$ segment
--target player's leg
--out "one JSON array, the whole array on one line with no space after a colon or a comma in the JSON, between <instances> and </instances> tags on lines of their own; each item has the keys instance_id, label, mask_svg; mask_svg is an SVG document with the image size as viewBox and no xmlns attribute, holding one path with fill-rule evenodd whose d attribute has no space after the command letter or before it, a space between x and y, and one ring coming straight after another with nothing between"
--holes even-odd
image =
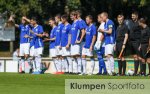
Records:
<instances>
[{"instance_id":1,"label":"player's leg","mask_svg":"<svg viewBox=\"0 0 150 94\"><path fill-rule=\"evenodd\" d=\"M140 54L141 58L142 66L142 70L141 73L142 71L141 75L146 75L146 60L147 56L146 58L145 53L147 52L148 44L141 44L141 51L140 49L141 55Z\"/></svg>"},{"instance_id":2,"label":"player's leg","mask_svg":"<svg viewBox=\"0 0 150 94\"><path fill-rule=\"evenodd\" d=\"M21 73L25 73L25 61L24 56L21 56L20 64L21 66L21 71L22 69Z\"/></svg>"},{"instance_id":3,"label":"player's leg","mask_svg":"<svg viewBox=\"0 0 150 94\"><path fill-rule=\"evenodd\" d=\"M56 74L58 71L58 62L56 56L56 51L54 47L53 49L49 49L49 57L51 57L53 61L55 69L56 69Z\"/></svg>"},{"instance_id":4,"label":"player's leg","mask_svg":"<svg viewBox=\"0 0 150 94\"><path fill-rule=\"evenodd\" d=\"M62 71L66 73L70 72L69 71L69 68L66 56L63 56L62 59L62 66L65 66L63 67L62 67Z\"/></svg>"},{"instance_id":5,"label":"player's leg","mask_svg":"<svg viewBox=\"0 0 150 94\"><path fill-rule=\"evenodd\" d=\"M31 60L30 61L32 65L32 71L35 72L36 70L36 68L35 57L34 52L35 54L34 47L35 46L30 47L30 56Z\"/></svg>"},{"instance_id":6,"label":"player's leg","mask_svg":"<svg viewBox=\"0 0 150 94\"><path fill-rule=\"evenodd\" d=\"M66 49L66 47L62 47L62 55L65 55L66 57L67 63L66 67L69 73L72 74L73 72L73 64L71 54L70 49Z\"/></svg>"},{"instance_id":7,"label":"player's leg","mask_svg":"<svg viewBox=\"0 0 150 94\"><path fill-rule=\"evenodd\" d=\"M95 67L95 60L93 55L93 51L91 51L87 48L85 49L86 51L86 56L90 57L91 64L90 65L90 70L88 75L92 75Z\"/></svg>"},{"instance_id":8,"label":"player's leg","mask_svg":"<svg viewBox=\"0 0 150 94\"><path fill-rule=\"evenodd\" d=\"M91 64L90 68L91 67L89 74L90 75L92 75L94 71L95 65L95 60L93 56L91 57L90 58Z\"/></svg>"},{"instance_id":9,"label":"player's leg","mask_svg":"<svg viewBox=\"0 0 150 94\"><path fill-rule=\"evenodd\" d=\"M74 68L72 69L76 70L73 72L77 74L80 73L81 73L81 63L80 50L80 46L76 44L77 45L71 45L71 55L73 58L74 62L75 62L73 66Z\"/></svg>"},{"instance_id":10,"label":"player's leg","mask_svg":"<svg viewBox=\"0 0 150 94\"><path fill-rule=\"evenodd\" d=\"M73 72L73 66L72 57L68 56L67 55L67 59L69 68L69 73L72 74Z\"/></svg>"},{"instance_id":11,"label":"player's leg","mask_svg":"<svg viewBox=\"0 0 150 94\"><path fill-rule=\"evenodd\" d=\"M72 69L69 70L69 64L70 66L71 64L70 68L72 68L71 66L72 66L72 59L71 61L70 54L70 49L66 49L66 47L62 47L62 56L66 57L65 58L65 62L66 60L65 65L65 72L68 73L73 71L69 71L72 70Z\"/></svg>"},{"instance_id":12,"label":"player's leg","mask_svg":"<svg viewBox=\"0 0 150 94\"><path fill-rule=\"evenodd\" d=\"M96 74L98 75L102 74L102 70L101 63L101 54L100 50L98 51L96 51L99 64L99 72Z\"/></svg>"},{"instance_id":13,"label":"player's leg","mask_svg":"<svg viewBox=\"0 0 150 94\"><path fill-rule=\"evenodd\" d=\"M78 67L78 74L81 74L82 66L82 60L80 54L81 54L80 49L81 49L81 45L78 45L77 43L76 47L77 51L76 56Z\"/></svg>"},{"instance_id":14,"label":"player's leg","mask_svg":"<svg viewBox=\"0 0 150 94\"><path fill-rule=\"evenodd\" d=\"M36 48L35 51L35 58L36 68L36 72L32 73L35 74L40 74L41 72L41 63L42 61L41 56L43 52L43 48L41 46L40 48Z\"/></svg>"},{"instance_id":15,"label":"player's leg","mask_svg":"<svg viewBox=\"0 0 150 94\"><path fill-rule=\"evenodd\" d=\"M99 70L98 74L102 75L100 74L102 74L103 65L102 64L103 60L101 55L97 54L99 63Z\"/></svg>"},{"instance_id":16,"label":"player's leg","mask_svg":"<svg viewBox=\"0 0 150 94\"><path fill-rule=\"evenodd\" d=\"M134 60L134 75L137 75L140 62L139 59L138 54L139 56L139 49L138 51L139 44L136 42L132 42L131 47L132 45L132 49L134 56L133 54Z\"/></svg>"},{"instance_id":17,"label":"player's leg","mask_svg":"<svg viewBox=\"0 0 150 94\"><path fill-rule=\"evenodd\" d=\"M103 74L107 74L106 66L103 58L103 54L100 52L101 53L97 54L99 63L99 74ZM103 73L102 72L102 70L104 70Z\"/></svg>"},{"instance_id":18,"label":"player's leg","mask_svg":"<svg viewBox=\"0 0 150 94\"><path fill-rule=\"evenodd\" d=\"M24 45L22 44L20 44L20 50L19 54L21 58L19 66L20 64L21 68L21 71L19 72L24 73L25 69L25 63L24 65L25 60L24 55Z\"/></svg>"},{"instance_id":19,"label":"player's leg","mask_svg":"<svg viewBox=\"0 0 150 94\"><path fill-rule=\"evenodd\" d=\"M105 46L105 54L107 62L106 60L107 70L107 71L111 76L113 72L114 74L114 60L113 56L114 48L114 44L109 44Z\"/></svg>"},{"instance_id":20,"label":"player's leg","mask_svg":"<svg viewBox=\"0 0 150 94\"><path fill-rule=\"evenodd\" d=\"M148 66L149 71L148 76L150 76L150 54L148 54L147 58L146 62L147 60Z\"/></svg>"},{"instance_id":21,"label":"player's leg","mask_svg":"<svg viewBox=\"0 0 150 94\"><path fill-rule=\"evenodd\" d=\"M105 45L105 53L106 59L105 63L108 74L111 74L110 65L109 59L107 55L108 55L109 52L108 51L109 48L108 45Z\"/></svg>"},{"instance_id":22,"label":"player's leg","mask_svg":"<svg viewBox=\"0 0 150 94\"><path fill-rule=\"evenodd\" d=\"M75 62L75 57L74 58L75 52L75 51L74 47L75 49L74 45L71 45L71 55L72 61L74 61L72 64L70 64L69 62L69 66L71 70L71 65L72 65L72 71L73 73L77 73L77 62ZM74 63L74 64L73 65L73 63Z\"/></svg>"},{"instance_id":23,"label":"player's leg","mask_svg":"<svg viewBox=\"0 0 150 94\"><path fill-rule=\"evenodd\" d=\"M82 76L84 74L86 74L86 50L87 49L83 48L82 53L82 74L81 72Z\"/></svg>"},{"instance_id":24,"label":"player's leg","mask_svg":"<svg viewBox=\"0 0 150 94\"><path fill-rule=\"evenodd\" d=\"M31 70L31 65L29 57L29 52L30 44L29 43L25 43L24 46L24 52L25 64L25 71L27 69L30 73Z\"/></svg>"},{"instance_id":25,"label":"player's leg","mask_svg":"<svg viewBox=\"0 0 150 94\"><path fill-rule=\"evenodd\" d=\"M57 58L56 59L58 63L57 64L58 73L61 74L62 74L62 69L64 68L64 64L62 64L62 59L60 46L56 46L56 54Z\"/></svg>"},{"instance_id":26,"label":"player's leg","mask_svg":"<svg viewBox=\"0 0 150 94\"><path fill-rule=\"evenodd\" d=\"M121 58L122 66L122 71L123 69L122 74L123 75L125 75L126 71L126 61L124 57Z\"/></svg>"},{"instance_id":27,"label":"player's leg","mask_svg":"<svg viewBox=\"0 0 150 94\"><path fill-rule=\"evenodd\" d=\"M119 57L119 55L122 49L122 47L121 43L117 42L116 45L116 53L117 57ZM122 73L122 62L121 58L118 58L118 76L119 75L123 74Z\"/></svg>"},{"instance_id":28,"label":"player's leg","mask_svg":"<svg viewBox=\"0 0 150 94\"><path fill-rule=\"evenodd\" d=\"M149 71L148 76L150 76L150 51L146 56L146 62L148 63L148 67Z\"/></svg>"}]
</instances>

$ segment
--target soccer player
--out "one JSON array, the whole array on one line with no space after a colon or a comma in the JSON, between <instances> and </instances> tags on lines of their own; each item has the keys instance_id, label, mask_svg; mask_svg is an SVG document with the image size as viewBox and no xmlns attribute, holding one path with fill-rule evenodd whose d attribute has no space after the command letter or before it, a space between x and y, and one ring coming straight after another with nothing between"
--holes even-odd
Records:
<instances>
[{"instance_id":1,"label":"soccer player","mask_svg":"<svg viewBox=\"0 0 150 94\"><path fill-rule=\"evenodd\" d=\"M104 37L105 49L106 62L106 66L108 74L110 75L114 75L114 60L113 56L114 50L114 46L116 39L115 41L116 35L115 26L112 20L108 19L108 13L104 12L103 11L101 15L103 22L105 22L104 28L105 27L104 29L100 29L100 32L104 33Z\"/></svg>"},{"instance_id":2,"label":"soccer player","mask_svg":"<svg viewBox=\"0 0 150 94\"><path fill-rule=\"evenodd\" d=\"M42 38L43 36L43 27L40 25L38 25L37 20L37 18L36 17L32 17L31 19L31 23L33 27L32 30L29 31L33 34L34 44L34 51L35 61L36 69L33 70L36 70L32 73L35 74L41 74L41 67L40 69L41 65L40 67L41 63L41 56L43 53L43 46L44 46Z\"/></svg>"},{"instance_id":3,"label":"soccer player","mask_svg":"<svg viewBox=\"0 0 150 94\"><path fill-rule=\"evenodd\" d=\"M85 75L86 73L86 56L89 56L91 60L91 66L90 73L87 75L92 75L94 70L95 64L94 58L93 55L93 50L96 39L96 28L94 24L93 23L93 17L91 15L87 15L89 16L86 16L86 22L88 26L86 28L86 33L85 42L82 52L82 59L83 73L81 73Z\"/></svg>"},{"instance_id":4,"label":"soccer player","mask_svg":"<svg viewBox=\"0 0 150 94\"><path fill-rule=\"evenodd\" d=\"M62 28L61 41L62 56L62 62L65 68L65 73L72 73L73 71L73 64L72 60L70 56L70 45L71 35L70 34L71 26L68 22L68 16L66 15L62 15L61 18L61 20L64 25L63 30Z\"/></svg>"},{"instance_id":5,"label":"soccer player","mask_svg":"<svg viewBox=\"0 0 150 94\"><path fill-rule=\"evenodd\" d=\"M61 36L62 30L64 26L62 22L61 21L61 14L60 16L59 14L55 16L55 21L57 24L56 37L55 44L56 52L58 63L58 72L61 74L63 74L63 70L61 69L64 69L64 64L62 64L62 60L60 59L62 59L61 55L62 57L61 50L61 46L60 48L61 44L60 46L61 42Z\"/></svg>"},{"instance_id":6,"label":"soccer player","mask_svg":"<svg viewBox=\"0 0 150 94\"><path fill-rule=\"evenodd\" d=\"M25 69L25 61L26 63L29 56L29 49L30 45L29 41L30 43L30 38L28 37L30 33L30 31L29 33L30 27L25 19L22 17L21 22L23 24L17 25L19 24L15 24L16 27L19 28L20 32L21 32L20 35L20 50L19 55L21 58L21 62L20 60L22 68L22 73L24 73Z\"/></svg>"},{"instance_id":7,"label":"soccer player","mask_svg":"<svg viewBox=\"0 0 150 94\"><path fill-rule=\"evenodd\" d=\"M32 72L37 70L35 70L36 68L35 61L34 48L34 38L32 33L31 33L26 37L30 38L30 43L29 54L30 58L29 62L31 66L31 71L29 72L33 73ZM27 21L27 22L31 24L29 24L31 30L33 27L31 23L31 20L24 16L23 19Z\"/></svg>"},{"instance_id":8,"label":"soccer player","mask_svg":"<svg viewBox=\"0 0 150 94\"><path fill-rule=\"evenodd\" d=\"M118 75L121 76L125 75L126 69L126 61L124 57L126 50L125 52L126 48L125 50L126 46L126 45L128 38L128 28L124 23L124 15L123 14L119 14L117 17L117 19L119 26L117 28L116 33L117 31L116 42L116 48L115 46L116 50L117 57L119 57L118 60L118 67L119 71ZM119 56L120 54L122 49L123 49L123 53L122 54L120 58Z\"/></svg>"},{"instance_id":9,"label":"soccer player","mask_svg":"<svg viewBox=\"0 0 150 94\"><path fill-rule=\"evenodd\" d=\"M81 60L82 62L80 55L80 43L81 43L83 38L85 34L85 31L83 26L79 24L81 23L79 22L77 16L78 18L76 11L72 11L70 15L70 17L73 22L71 28L71 55L73 58L77 66L74 66L75 72L73 73L81 74ZM81 37L79 37L80 32L82 32L82 33Z\"/></svg>"},{"instance_id":10,"label":"soccer player","mask_svg":"<svg viewBox=\"0 0 150 94\"><path fill-rule=\"evenodd\" d=\"M150 41L150 28L147 26L146 21L144 18L140 18L138 22L139 22L139 26L143 27L142 28L141 33L140 44L139 48L140 54L140 59L142 63L142 68L141 75L145 76L146 74L146 62L148 62L149 66L149 71L150 69L150 63L146 60L148 60L149 57L150 59L150 55L148 56L146 56L148 49L149 51L150 43L149 45Z\"/></svg>"},{"instance_id":11,"label":"soccer player","mask_svg":"<svg viewBox=\"0 0 150 94\"><path fill-rule=\"evenodd\" d=\"M56 73L58 73L58 63L56 53L55 44L56 36L56 32L57 28L56 23L54 18L50 18L49 20L49 24L52 28L52 30L50 32L50 38L46 38L44 39L45 43L47 41L49 41L49 55L52 59L54 63L56 69Z\"/></svg>"},{"instance_id":12,"label":"soccer player","mask_svg":"<svg viewBox=\"0 0 150 94\"><path fill-rule=\"evenodd\" d=\"M139 58L139 50L138 49L140 45L141 30L141 29L138 22L138 13L136 12L134 12L131 14L132 18L132 25L131 30L129 34L129 38L130 46L132 48L130 48L134 58L134 75L137 75L139 64L140 63ZM142 68L142 66L139 67Z\"/></svg>"},{"instance_id":13,"label":"soccer player","mask_svg":"<svg viewBox=\"0 0 150 94\"><path fill-rule=\"evenodd\" d=\"M85 30L86 26L86 22L81 18L82 14L81 10L77 10L76 13L77 11L77 17L80 24L81 26L82 24L83 30ZM80 47L81 45L80 50L81 53L83 48L83 47L85 43L85 36L83 37ZM80 38L82 34L82 32L80 32L79 37ZM84 31L84 32L85 32L86 31ZM82 56L82 53L81 54Z\"/></svg>"},{"instance_id":14,"label":"soccer player","mask_svg":"<svg viewBox=\"0 0 150 94\"><path fill-rule=\"evenodd\" d=\"M97 75L103 75L101 74L106 75L107 73L106 66L103 58L105 49L104 38L104 37L103 33L99 32L98 32L97 36L97 40L95 44L94 49L96 50L99 63L99 73L98 71ZM98 21L100 24L100 25L97 31L100 31L100 29L104 29L104 24L106 24L102 21L101 14L99 14L98 17ZM103 69L103 74L102 72Z\"/></svg>"}]
</instances>

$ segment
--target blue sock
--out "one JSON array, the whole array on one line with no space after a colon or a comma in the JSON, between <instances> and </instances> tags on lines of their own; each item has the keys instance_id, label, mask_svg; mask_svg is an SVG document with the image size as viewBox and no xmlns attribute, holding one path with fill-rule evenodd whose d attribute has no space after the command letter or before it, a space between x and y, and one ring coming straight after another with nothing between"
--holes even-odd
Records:
<instances>
[{"instance_id":1,"label":"blue sock","mask_svg":"<svg viewBox=\"0 0 150 94\"><path fill-rule=\"evenodd\" d=\"M98 61L99 59L99 73L102 74L102 68L104 71L105 74L107 72L105 63L103 58L99 58Z\"/></svg>"}]
</instances>

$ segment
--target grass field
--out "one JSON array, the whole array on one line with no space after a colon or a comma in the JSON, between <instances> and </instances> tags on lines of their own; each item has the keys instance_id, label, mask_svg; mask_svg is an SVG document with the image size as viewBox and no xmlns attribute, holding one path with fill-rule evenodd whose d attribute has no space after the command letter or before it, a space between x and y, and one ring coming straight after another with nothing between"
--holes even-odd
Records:
<instances>
[{"instance_id":1,"label":"grass field","mask_svg":"<svg viewBox=\"0 0 150 94\"><path fill-rule=\"evenodd\" d=\"M58 75L44 74L38 75L26 74L8 73L0 73L0 94L65 94L65 79L149 79L150 77L142 77L124 76L120 77L114 76L99 76L95 75L91 76L87 76L69 75Z\"/></svg>"}]
</instances>

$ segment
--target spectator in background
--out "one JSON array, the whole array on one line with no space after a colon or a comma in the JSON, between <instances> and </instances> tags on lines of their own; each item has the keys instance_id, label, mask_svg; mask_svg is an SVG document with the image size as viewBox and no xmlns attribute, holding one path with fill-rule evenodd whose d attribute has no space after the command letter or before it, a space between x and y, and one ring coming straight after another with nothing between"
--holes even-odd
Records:
<instances>
[{"instance_id":1,"label":"spectator in background","mask_svg":"<svg viewBox=\"0 0 150 94\"><path fill-rule=\"evenodd\" d=\"M19 48L17 48L13 53L13 61L19 61Z\"/></svg>"}]
</instances>

